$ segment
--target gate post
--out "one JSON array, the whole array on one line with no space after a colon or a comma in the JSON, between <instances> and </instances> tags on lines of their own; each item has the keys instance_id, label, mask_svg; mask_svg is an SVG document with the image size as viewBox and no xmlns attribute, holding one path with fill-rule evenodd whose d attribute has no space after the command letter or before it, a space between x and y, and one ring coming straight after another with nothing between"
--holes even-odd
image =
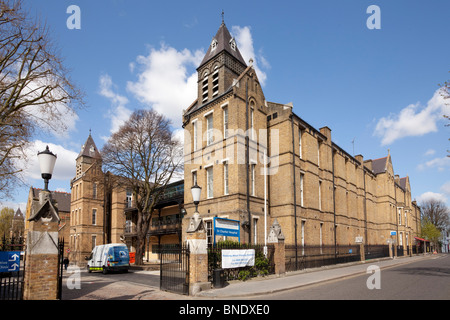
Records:
<instances>
[{"instance_id":1,"label":"gate post","mask_svg":"<svg viewBox=\"0 0 450 320\"><path fill-rule=\"evenodd\" d=\"M29 227L27 233L26 259L23 296L24 300L56 300L58 292L58 225L60 220L56 203L52 201L50 192L42 190L39 195L39 201L32 201Z\"/></svg>"},{"instance_id":2,"label":"gate post","mask_svg":"<svg viewBox=\"0 0 450 320\"><path fill-rule=\"evenodd\" d=\"M207 244L206 231L204 227L202 218L196 212L191 219L186 234L186 240L190 252L189 263L189 295L194 295L203 290L207 290L211 288L211 284L208 280L208 265Z\"/></svg>"},{"instance_id":3,"label":"gate post","mask_svg":"<svg viewBox=\"0 0 450 320\"><path fill-rule=\"evenodd\" d=\"M285 274L285 237L281 230L281 227L278 222L276 217L270 229L268 237L267 242L274 244L275 249L274 256L275 270L275 274L280 276Z\"/></svg>"}]
</instances>

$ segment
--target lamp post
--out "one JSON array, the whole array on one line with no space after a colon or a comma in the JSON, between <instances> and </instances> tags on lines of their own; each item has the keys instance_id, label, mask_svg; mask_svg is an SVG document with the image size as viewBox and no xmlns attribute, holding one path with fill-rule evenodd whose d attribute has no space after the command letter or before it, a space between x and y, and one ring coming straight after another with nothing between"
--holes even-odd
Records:
<instances>
[{"instance_id":1,"label":"lamp post","mask_svg":"<svg viewBox=\"0 0 450 320\"><path fill-rule=\"evenodd\" d=\"M50 151L48 145L47 145L45 150L37 153L40 167L41 175L44 180L45 184L44 191L49 191L48 188L48 183L52 176L57 156Z\"/></svg>"},{"instance_id":2,"label":"lamp post","mask_svg":"<svg viewBox=\"0 0 450 320\"><path fill-rule=\"evenodd\" d=\"M198 206L200 199L201 191L201 187L196 184L198 183L195 183L195 185L191 187L191 192L194 204L195 204L195 213L198 213Z\"/></svg>"},{"instance_id":3,"label":"lamp post","mask_svg":"<svg viewBox=\"0 0 450 320\"><path fill-rule=\"evenodd\" d=\"M194 204L195 204L195 211L193 215L190 220L188 228L186 232L189 233L194 233L201 229L203 229L203 223L198 211L198 205L200 200L201 188L196 183L195 185L191 187L191 192Z\"/></svg>"}]
</instances>

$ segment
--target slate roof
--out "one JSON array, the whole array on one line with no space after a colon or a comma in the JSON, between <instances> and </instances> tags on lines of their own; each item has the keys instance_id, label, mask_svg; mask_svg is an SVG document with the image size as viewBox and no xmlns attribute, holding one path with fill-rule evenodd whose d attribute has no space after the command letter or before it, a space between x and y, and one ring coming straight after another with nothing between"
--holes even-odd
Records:
<instances>
[{"instance_id":1,"label":"slate roof","mask_svg":"<svg viewBox=\"0 0 450 320\"><path fill-rule=\"evenodd\" d=\"M225 51L235 58L244 65L247 66L237 46L236 45L234 51L231 46L231 41L234 40L227 28L225 24L226 23L222 23L213 39L217 41L217 47L213 50L212 46L210 45L206 54L198 68L202 66L207 62L212 59L216 56L223 51Z\"/></svg>"},{"instance_id":2,"label":"slate roof","mask_svg":"<svg viewBox=\"0 0 450 320\"><path fill-rule=\"evenodd\" d=\"M101 156L99 152L91 135L90 133L85 143L82 147L77 159L82 156L85 156L93 158L101 159Z\"/></svg>"},{"instance_id":3,"label":"slate roof","mask_svg":"<svg viewBox=\"0 0 450 320\"><path fill-rule=\"evenodd\" d=\"M58 210L61 212L70 212L71 194L69 193L63 192L51 191L52 200L53 198L58 204ZM43 189L36 188L32 188L33 194L33 198L39 198L39 194L42 190Z\"/></svg>"},{"instance_id":4,"label":"slate roof","mask_svg":"<svg viewBox=\"0 0 450 320\"><path fill-rule=\"evenodd\" d=\"M385 157L383 158L372 160L372 167L373 173L378 174L386 171L387 165L387 161L388 157Z\"/></svg>"}]
</instances>

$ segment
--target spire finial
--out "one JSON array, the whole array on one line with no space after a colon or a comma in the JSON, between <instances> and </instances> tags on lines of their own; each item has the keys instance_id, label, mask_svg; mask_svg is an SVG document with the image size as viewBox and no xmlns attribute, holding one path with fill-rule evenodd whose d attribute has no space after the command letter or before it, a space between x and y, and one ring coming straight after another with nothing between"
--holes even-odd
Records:
<instances>
[{"instance_id":1,"label":"spire finial","mask_svg":"<svg viewBox=\"0 0 450 320\"><path fill-rule=\"evenodd\" d=\"M222 24L224 24L224 11L222 8L222 14L221 12L222 20Z\"/></svg>"}]
</instances>

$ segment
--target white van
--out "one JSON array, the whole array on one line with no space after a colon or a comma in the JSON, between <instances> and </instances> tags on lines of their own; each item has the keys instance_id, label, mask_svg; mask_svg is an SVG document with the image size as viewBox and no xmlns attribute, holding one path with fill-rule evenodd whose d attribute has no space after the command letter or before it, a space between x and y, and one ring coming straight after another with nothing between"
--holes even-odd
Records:
<instances>
[{"instance_id":1,"label":"white van","mask_svg":"<svg viewBox=\"0 0 450 320\"><path fill-rule=\"evenodd\" d=\"M127 272L130 266L129 259L129 252L127 247L123 244L119 244L108 244L96 246L92 251L90 256L85 258L88 260L87 267L88 272L95 271L101 271L105 274L110 271L122 271Z\"/></svg>"}]
</instances>

